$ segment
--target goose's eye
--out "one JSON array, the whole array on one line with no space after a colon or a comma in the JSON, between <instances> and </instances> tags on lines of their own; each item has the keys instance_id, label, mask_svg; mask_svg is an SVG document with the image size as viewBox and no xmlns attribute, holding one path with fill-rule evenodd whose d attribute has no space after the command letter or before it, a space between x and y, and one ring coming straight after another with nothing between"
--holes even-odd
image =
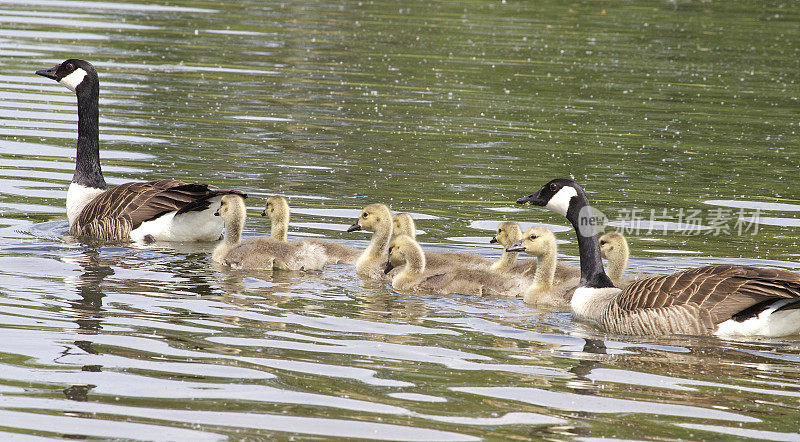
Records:
<instances>
[{"instance_id":1,"label":"goose's eye","mask_svg":"<svg viewBox=\"0 0 800 442\"><path fill-rule=\"evenodd\" d=\"M365 212L362 214L362 218L366 219L367 218L369 214Z\"/></svg>"},{"instance_id":2,"label":"goose's eye","mask_svg":"<svg viewBox=\"0 0 800 442\"><path fill-rule=\"evenodd\" d=\"M549 187L550 187L550 190L554 192L556 191L558 187L555 183L551 183Z\"/></svg>"},{"instance_id":3,"label":"goose's eye","mask_svg":"<svg viewBox=\"0 0 800 442\"><path fill-rule=\"evenodd\" d=\"M502 228L498 228L497 233L498 231L498 234L502 233Z\"/></svg>"},{"instance_id":4,"label":"goose's eye","mask_svg":"<svg viewBox=\"0 0 800 442\"><path fill-rule=\"evenodd\" d=\"M74 69L74 65L73 67L72 63L68 63L65 65L65 69L68 71L73 71Z\"/></svg>"},{"instance_id":5,"label":"goose's eye","mask_svg":"<svg viewBox=\"0 0 800 442\"><path fill-rule=\"evenodd\" d=\"M603 240L599 242L601 246L602 246L606 244L606 242L607 241Z\"/></svg>"},{"instance_id":6,"label":"goose's eye","mask_svg":"<svg viewBox=\"0 0 800 442\"><path fill-rule=\"evenodd\" d=\"M537 236L535 235L530 235L530 239L533 240L537 239Z\"/></svg>"}]
</instances>

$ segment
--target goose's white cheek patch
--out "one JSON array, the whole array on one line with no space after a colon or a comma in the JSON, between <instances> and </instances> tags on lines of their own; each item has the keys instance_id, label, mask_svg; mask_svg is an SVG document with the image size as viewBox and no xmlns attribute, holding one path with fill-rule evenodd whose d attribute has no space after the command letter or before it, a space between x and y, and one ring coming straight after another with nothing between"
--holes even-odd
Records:
<instances>
[{"instance_id":1,"label":"goose's white cheek patch","mask_svg":"<svg viewBox=\"0 0 800 442\"><path fill-rule=\"evenodd\" d=\"M563 186L556 194L551 197L546 206L550 210L564 216L566 216L572 198L577 195L576 189L570 186Z\"/></svg>"},{"instance_id":2,"label":"goose's white cheek patch","mask_svg":"<svg viewBox=\"0 0 800 442\"><path fill-rule=\"evenodd\" d=\"M59 82L73 92L75 92L77 87L84 79L87 74L87 72L81 68L78 68L70 74L62 78Z\"/></svg>"}]
</instances>

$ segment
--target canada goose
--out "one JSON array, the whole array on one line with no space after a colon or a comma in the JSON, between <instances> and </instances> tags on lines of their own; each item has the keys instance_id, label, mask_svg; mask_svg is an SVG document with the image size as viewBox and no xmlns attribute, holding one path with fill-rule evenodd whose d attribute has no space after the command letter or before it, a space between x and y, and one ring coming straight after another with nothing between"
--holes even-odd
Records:
<instances>
[{"instance_id":1,"label":"canada goose","mask_svg":"<svg viewBox=\"0 0 800 442\"><path fill-rule=\"evenodd\" d=\"M635 281L624 289L615 287L604 271L596 228L585 192L576 182L566 179L555 179L545 185L535 193L519 199L517 203L530 203L547 208L566 217L575 229L579 247L581 266L581 281L571 300L571 309L576 318L594 322L608 332L635 335L690 334L698 335L779 337L800 332L800 274L784 270L732 265L713 265Z\"/></svg>"},{"instance_id":2,"label":"canada goose","mask_svg":"<svg viewBox=\"0 0 800 442\"><path fill-rule=\"evenodd\" d=\"M599 241L601 252L601 256L607 260L608 264L608 269L607 274L614 284L617 286L624 282L622 276L627 267L627 263L629 256L629 248L625 236L618 232L613 231L604 234L600 236Z\"/></svg>"},{"instance_id":3,"label":"canada goose","mask_svg":"<svg viewBox=\"0 0 800 442\"><path fill-rule=\"evenodd\" d=\"M388 261L383 272L388 273L396 267L401 269L392 279L392 286L394 290L405 292L420 292L442 294L457 293L475 295L485 295L516 296L522 292L523 285L521 281L486 269L484 270L457 265L431 270L426 269L426 257L418 243L406 234L393 238L388 250Z\"/></svg>"},{"instance_id":4,"label":"canada goose","mask_svg":"<svg viewBox=\"0 0 800 442\"><path fill-rule=\"evenodd\" d=\"M260 215L267 216L271 219L271 232L270 237L279 241L288 242L288 229L290 217L290 208L286 199L282 196L272 196L267 199L265 208ZM305 239L299 241L318 245L323 248L327 257L326 265L331 264L354 264L361 252L356 248L333 242L316 239Z\"/></svg>"},{"instance_id":5,"label":"canada goose","mask_svg":"<svg viewBox=\"0 0 800 442\"><path fill-rule=\"evenodd\" d=\"M498 243L504 247L504 249L500 259L492 264L492 269L498 271L522 276L532 278L535 274L537 266L537 259L529 259L517 260L518 252L509 252L507 248L524 237L519 225L515 222L509 221L504 221L498 227L496 233L489 242L493 244ZM568 265L561 263L556 263L555 276L556 280L561 281L580 276L580 270Z\"/></svg>"},{"instance_id":6,"label":"canada goose","mask_svg":"<svg viewBox=\"0 0 800 442\"><path fill-rule=\"evenodd\" d=\"M372 240L356 261L355 266L358 274L375 279L386 279L383 269L390 239L392 235L393 225L392 215L388 207L383 204L372 204L365 207L361 212L357 220L348 228L348 232L363 230L373 232Z\"/></svg>"},{"instance_id":7,"label":"canada goose","mask_svg":"<svg viewBox=\"0 0 800 442\"><path fill-rule=\"evenodd\" d=\"M482 268L486 268L490 267L491 263L488 259L470 253L458 252L435 252L425 251L426 261L426 265L430 269L446 266L450 266L454 264ZM398 213L393 216L393 236L407 235L416 241L416 228L414 220L408 213Z\"/></svg>"},{"instance_id":8,"label":"canada goose","mask_svg":"<svg viewBox=\"0 0 800 442\"><path fill-rule=\"evenodd\" d=\"M557 246L555 237L551 229L541 226L529 227L522 235L522 239L507 247L508 252L525 252L536 257L538 261L532 283L528 287L523 296L524 302L539 305L543 304L561 308L568 308L570 298L579 281L577 275L568 281L556 283L555 278L557 259Z\"/></svg>"},{"instance_id":9,"label":"canada goose","mask_svg":"<svg viewBox=\"0 0 800 442\"><path fill-rule=\"evenodd\" d=\"M67 213L71 234L77 236L85 235L108 240L128 240L145 242L160 241L211 241L219 239L223 229L223 221L213 216L223 195L234 194L245 196L241 191L221 190L206 184L188 183L169 179L147 182L129 182L108 190L101 170L99 156L99 83L97 73L93 66L84 60L69 59L52 68L36 71L36 74L55 80L76 93L78 109L78 130L76 166L72 181L67 192Z\"/></svg>"},{"instance_id":10,"label":"canada goose","mask_svg":"<svg viewBox=\"0 0 800 442\"><path fill-rule=\"evenodd\" d=\"M226 195L222 197L220 207L214 214L224 220L225 228L225 235L223 239L213 252L212 259L216 262L236 268L269 270L273 269L292 270L319 270L325 265L327 258L323 249L317 245L301 242L286 242L271 238L255 238L241 241L241 235L246 219L246 209L243 198L237 195Z\"/></svg>"}]
</instances>

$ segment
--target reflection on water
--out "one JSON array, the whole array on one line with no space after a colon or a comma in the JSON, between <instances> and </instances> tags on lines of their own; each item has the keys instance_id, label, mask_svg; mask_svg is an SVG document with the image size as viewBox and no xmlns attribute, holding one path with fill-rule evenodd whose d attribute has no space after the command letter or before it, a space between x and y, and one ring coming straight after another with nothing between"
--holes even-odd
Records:
<instances>
[{"instance_id":1,"label":"reflection on water","mask_svg":"<svg viewBox=\"0 0 800 442\"><path fill-rule=\"evenodd\" d=\"M292 204L291 236L321 236L363 248L369 235L345 231L364 205L378 201L412 214L429 249L467 251L494 258L501 250L487 243L501 220L548 226L557 232L563 261L577 266L574 234L559 216L513 203L555 176L569 176L581 182L614 227L629 233L633 274L661 273L712 263L733 263L799 269L797 243L798 87L796 52L791 44L800 10L793 2L757 6L741 2L611 2L603 5L553 2L394 3L345 1L334 4L196 3L75 2L59 0L0 0L0 322L0 417L3 435L147 440L329 437L402 440L731 438L798 440L799 339L743 342L687 337L635 338L605 336L562 313L529 308L516 299L393 294L385 284L357 278L349 266L332 266L321 272L242 272L212 265L213 244L157 244L146 246L79 241L69 236L63 206L73 167L76 113L74 94L32 73L71 57L89 58L101 72L101 160L108 183L171 177L245 190L251 215L259 214L268 195L285 194ZM250 216L245 237L269 231L268 219ZM745 232L720 229L720 218L758 226Z\"/></svg>"}]
</instances>

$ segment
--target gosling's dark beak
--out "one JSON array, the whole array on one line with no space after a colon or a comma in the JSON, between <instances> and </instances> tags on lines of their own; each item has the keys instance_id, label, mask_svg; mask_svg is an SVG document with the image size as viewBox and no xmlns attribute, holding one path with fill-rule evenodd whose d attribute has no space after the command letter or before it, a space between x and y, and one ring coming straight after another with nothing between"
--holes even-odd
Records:
<instances>
[{"instance_id":1,"label":"gosling's dark beak","mask_svg":"<svg viewBox=\"0 0 800 442\"><path fill-rule=\"evenodd\" d=\"M216 212L215 210L214 216L220 216L219 210L217 210Z\"/></svg>"},{"instance_id":2,"label":"gosling's dark beak","mask_svg":"<svg viewBox=\"0 0 800 442\"><path fill-rule=\"evenodd\" d=\"M526 197L523 197L517 200L517 204L523 204L530 205L530 204L538 206L547 206L547 201L542 199L540 196L542 188L536 192Z\"/></svg>"},{"instance_id":3,"label":"gosling's dark beak","mask_svg":"<svg viewBox=\"0 0 800 442\"><path fill-rule=\"evenodd\" d=\"M496 244L498 243L498 239L497 241L496 236L493 236L489 242L491 244Z\"/></svg>"},{"instance_id":4,"label":"gosling's dark beak","mask_svg":"<svg viewBox=\"0 0 800 442\"><path fill-rule=\"evenodd\" d=\"M48 69L37 70L35 73L38 75L52 79L58 81L58 80L56 76L56 72L57 68L61 65L57 65L53 67Z\"/></svg>"},{"instance_id":5,"label":"gosling's dark beak","mask_svg":"<svg viewBox=\"0 0 800 442\"><path fill-rule=\"evenodd\" d=\"M511 245L505 249L508 252L523 252L526 250L525 249L522 244L522 240L520 240Z\"/></svg>"},{"instance_id":6,"label":"gosling's dark beak","mask_svg":"<svg viewBox=\"0 0 800 442\"><path fill-rule=\"evenodd\" d=\"M394 267L391 262L392 261L387 261L387 263L384 270L384 274L388 274Z\"/></svg>"},{"instance_id":7,"label":"gosling's dark beak","mask_svg":"<svg viewBox=\"0 0 800 442\"><path fill-rule=\"evenodd\" d=\"M263 210L261 213L262 218L263 216L267 216L266 210Z\"/></svg>"},{"instance_id":8,"label":"gosling's dark beak","mask_svg":"<svg viewBox=\"0 0 800 442\"><path fill-rule=\"evenodd\" d=\"M362 229L360 225L359 226L358 221L355 221L347 230L347 232L351 232L358 231Z\"/></svg>"}]
</instances>

